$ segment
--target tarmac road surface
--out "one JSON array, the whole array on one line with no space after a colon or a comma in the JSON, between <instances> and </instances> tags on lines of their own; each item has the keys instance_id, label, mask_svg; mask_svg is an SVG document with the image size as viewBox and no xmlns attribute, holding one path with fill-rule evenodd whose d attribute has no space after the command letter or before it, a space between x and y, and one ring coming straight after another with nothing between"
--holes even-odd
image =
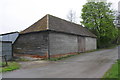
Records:
<instances>
[{"instance_id":1,"label":"tarmac road surface","mask_svg":"<svg viewBox=\"0 0 120 80\"><path fill-rule=\"evenodd\" d=\"M48 65L38 66L34 66L36 65L34 64L28 65L33 67L31 68L24 68L10 72L3 73L3 78L101 78L104 74L118 58L118 48L113 48L115 49L109 49L103 50L87 53L83 53L79 55L68 58L63 60L50 63L46 64ZM37 65L42 65L40 64L36 64Z\"/></svg>"}]
</instances>

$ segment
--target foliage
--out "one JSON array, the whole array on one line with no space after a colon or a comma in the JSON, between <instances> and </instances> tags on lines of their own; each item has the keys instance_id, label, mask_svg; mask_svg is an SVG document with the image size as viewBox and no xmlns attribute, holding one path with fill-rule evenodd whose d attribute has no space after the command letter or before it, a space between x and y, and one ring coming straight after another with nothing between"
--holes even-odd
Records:
<instances>
[{"instance_id":1,"label":"foliage","mask_svg":"<svg viewBox=\"0 0 120 80\"><path fill-rule=\"evenodd\" d=\"M0 67L6 66L6 63L4 62L0 62Z\"/></svg>"},{"instance_id":2,"label":"foliage","mask_svg":"<svg viewBox=\"0 0 120 80\"><path fill-rule=\"evenodd\" d=\"M115 26L113 22L114 20L114 11L110 9L111 3L101 2L87 2L83 7L82 12L82 16L81 14L83 21L80 22L88 29L96 35L97 37L98 48L102 48L107 47L115 40L118 35L118 30Z\"/></svg>"},{"instance_id":3,"label":"foliage","mask_svg":"<svg viewBox=\"0 0 120 80\"><path fill-rule=\"evenodd\" d=\"M22 61L26 62L24 61L31 61L29 60L28 59L19 57L20 58L15 59L14 61L20 62Z\"/></svg>"},{"instance_id":4,"label":"foliage","mask_svg":"<svg viewBox=\"0 0 120 80\"><path fill-rule=\"evenodd\" d=\"M0 72L3 72L12 71L20 68L20 65L18 63L14 62L8 62L8 66L4 67L0 67Z\"/></svg>"},{"instance_id":5,"label":"foliage","mask_svg":"<svg viewBox=\"0 0 120 80\"><path fill-rule=\"evenodd\" d=\"M120 67L120 60L119 60L114 64L113 64L111 68L107 71L103 77L104 78L119 78L119 80L120 80L120 71L118 70Z\"/></svg>"}]
</instances>

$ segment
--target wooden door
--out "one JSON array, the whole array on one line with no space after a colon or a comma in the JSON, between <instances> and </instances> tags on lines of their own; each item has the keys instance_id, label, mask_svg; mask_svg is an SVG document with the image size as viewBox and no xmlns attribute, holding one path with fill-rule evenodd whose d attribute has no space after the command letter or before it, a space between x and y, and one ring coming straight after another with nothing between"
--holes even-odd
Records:
<instances>
[{"instance_id":1,"label":"wooden door","mask_svg":"<svg viewBox=\"0 0 120 80\"><path fill-rule=\"evenodd\" d=\"M78 36L78 52L85 52L85 37Z\"/></svg>"}]
</instances>

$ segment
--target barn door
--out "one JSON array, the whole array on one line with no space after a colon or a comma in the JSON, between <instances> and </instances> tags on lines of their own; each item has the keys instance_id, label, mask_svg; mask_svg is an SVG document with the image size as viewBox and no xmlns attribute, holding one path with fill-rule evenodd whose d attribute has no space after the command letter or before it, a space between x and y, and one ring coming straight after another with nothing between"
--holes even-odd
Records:
<instances>
[{"instance_id":1,"label":"barn door","mask_svg":"<svg viewBox=\"0 0 120 80\"><path fill-rule=\"evenodd\" d=\"M85 37L78 36L78 52L84 52L85 50Z\"/></svg>"}]
</instances>

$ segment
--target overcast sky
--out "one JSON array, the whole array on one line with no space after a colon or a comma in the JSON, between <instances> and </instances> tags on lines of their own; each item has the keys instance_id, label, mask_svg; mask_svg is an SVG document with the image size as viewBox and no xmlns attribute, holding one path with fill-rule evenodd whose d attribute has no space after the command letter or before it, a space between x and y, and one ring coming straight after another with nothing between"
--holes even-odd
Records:
<instances>
[{"instance_id":1,"label":"overcast sky","mask_svg":"<svg viewBox=\"0 0 120 80\"><path fill-rule=\"evenodd\" d=\"M76 21L79 25L80 23L80 18L82 6L88 1L85 0L0 0L0 34L6 33L9 32L20 31L28 27L41 18L47 14L50 14L67 20L67 15L70 10L72 10L76 12ZM118 1L120 1L120 0L106 0L109 2L113 3L112 8L117 10L118 8Z\"/></svg>"}]
</instances>

